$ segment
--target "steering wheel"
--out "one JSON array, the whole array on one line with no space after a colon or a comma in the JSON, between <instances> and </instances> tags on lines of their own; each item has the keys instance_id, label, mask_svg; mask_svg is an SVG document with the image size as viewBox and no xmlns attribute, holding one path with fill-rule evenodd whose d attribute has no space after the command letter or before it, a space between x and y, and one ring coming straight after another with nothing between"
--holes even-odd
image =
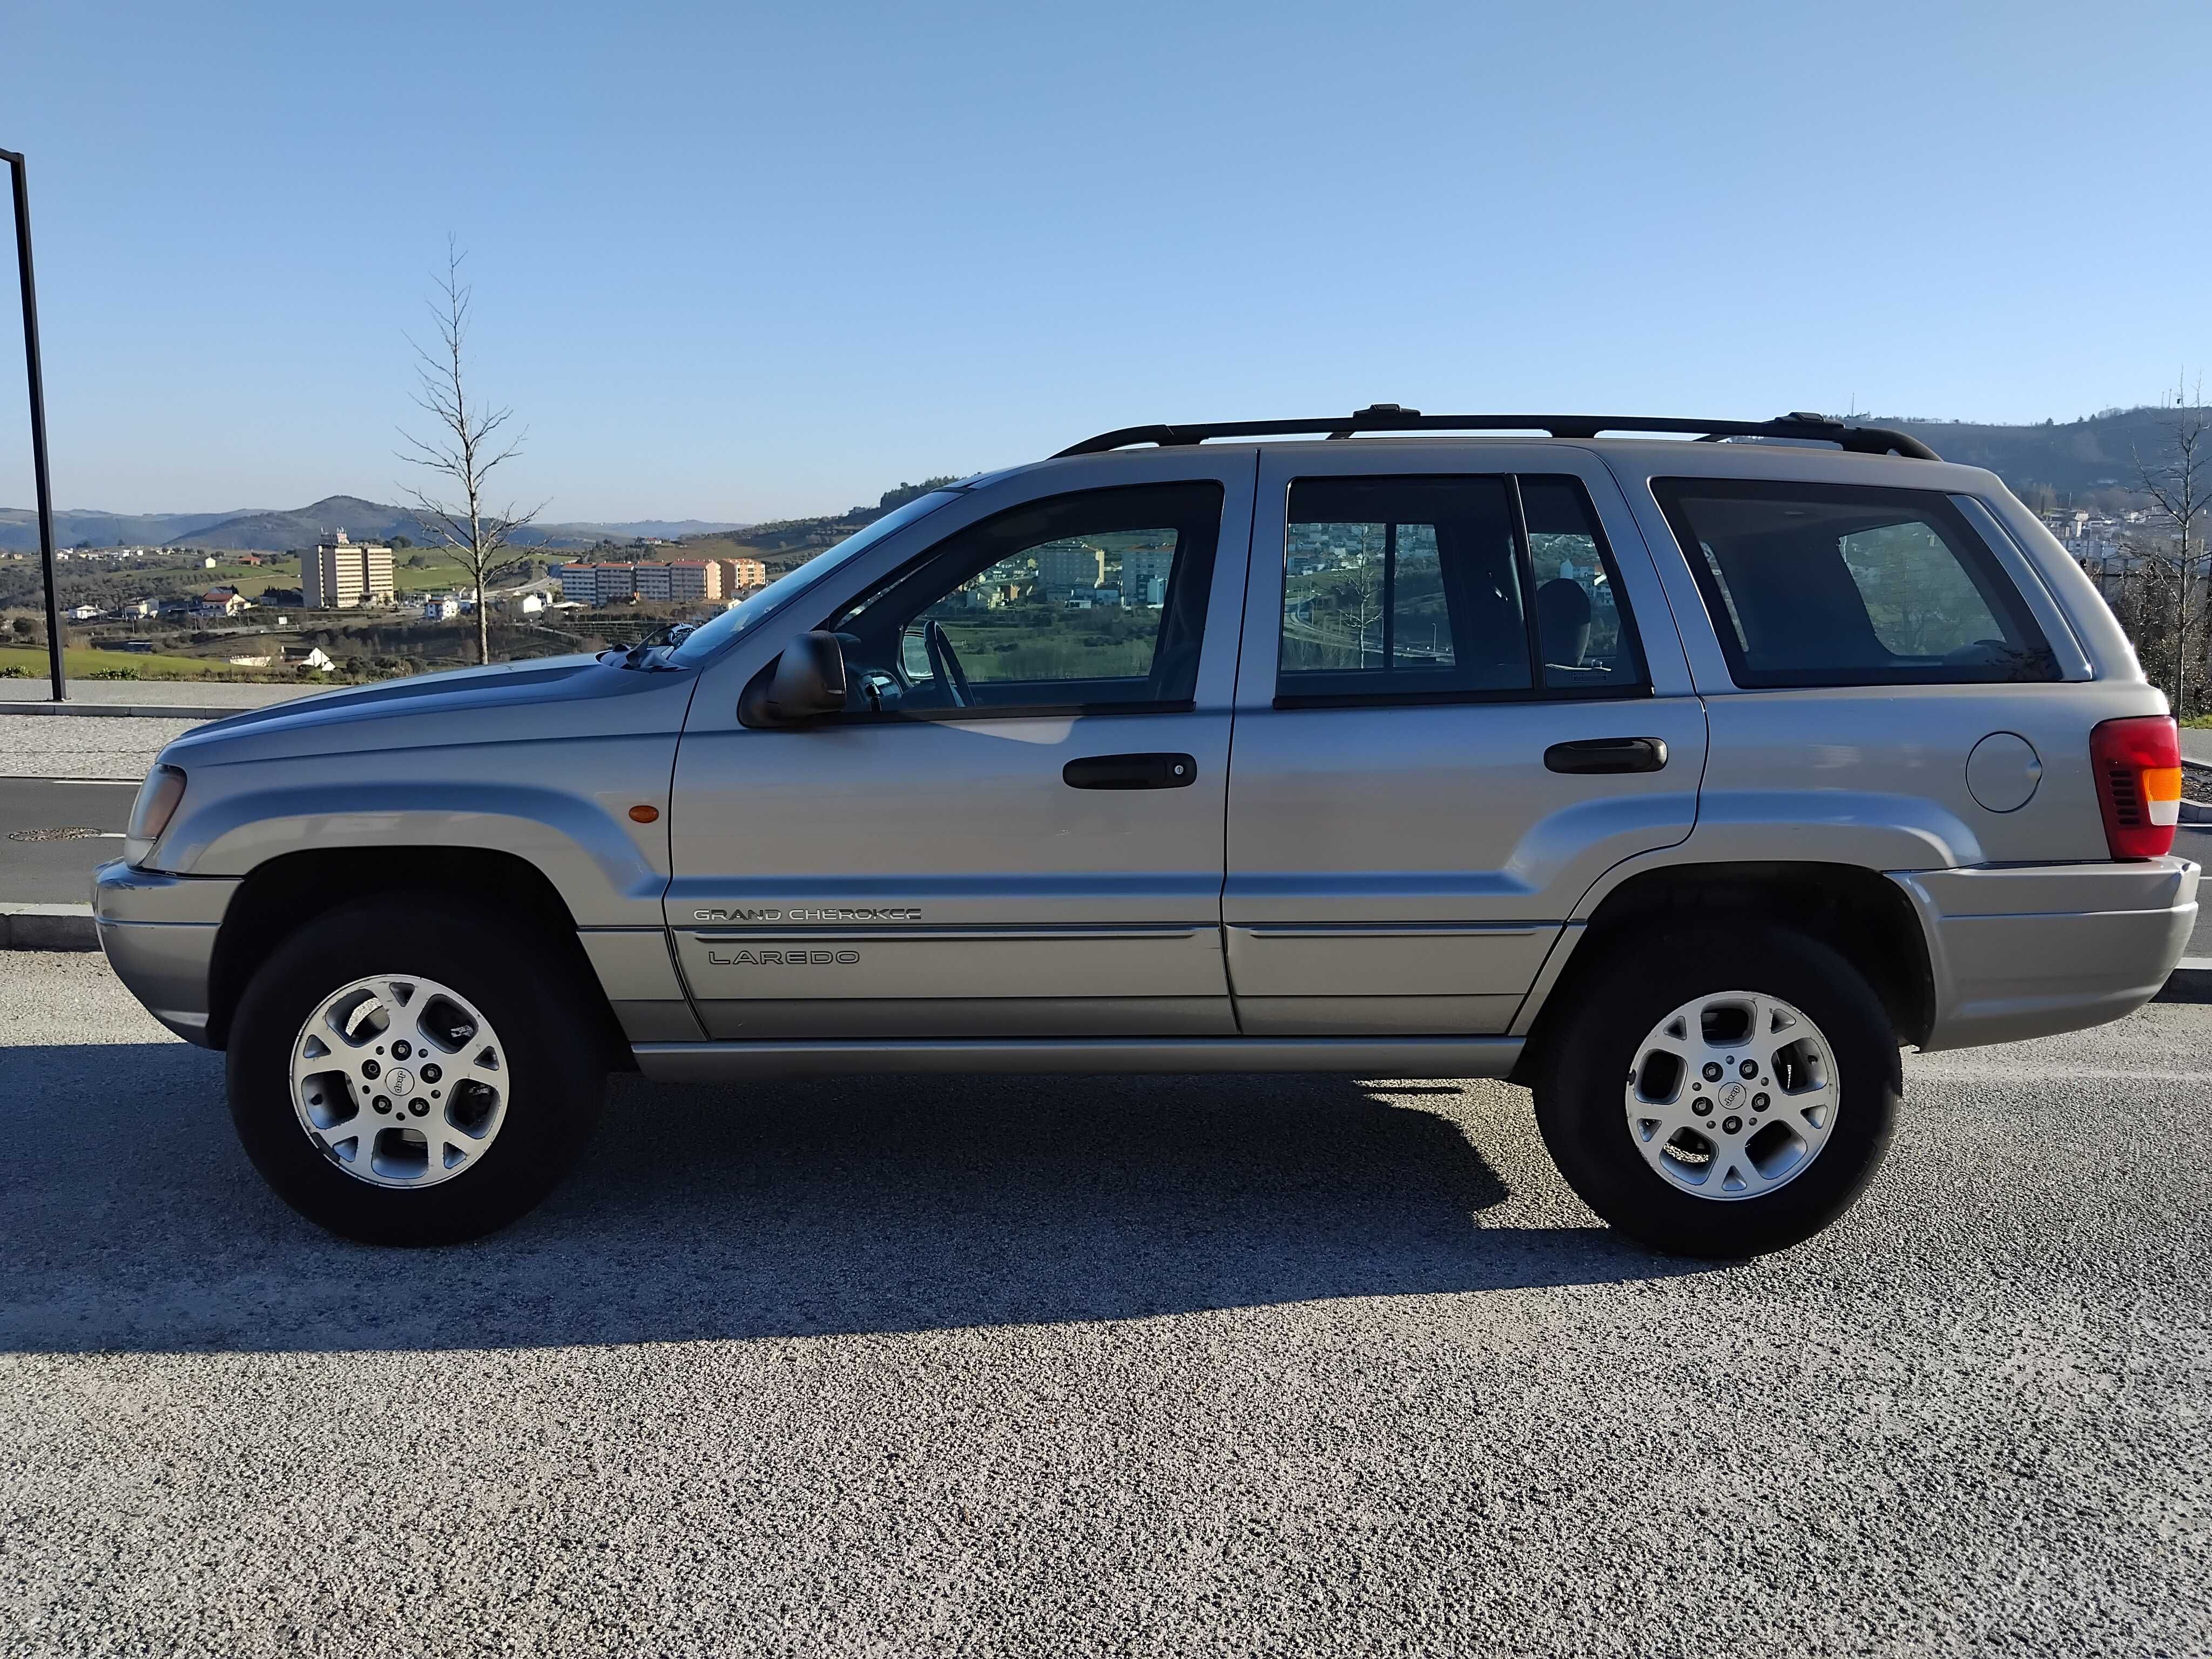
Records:
<instances>
[{"instance_id":1,"label":"steering wheel","mask_svg":"<svg viewBox=\"0 0 2212 1659\"><path fill-rule=\"evenodd\" d=\"M933 673L945 686L953 707L966 708L975 706L968 679L954 649L940 623L933 619L925 622L923 631L924 647Z\"/></svg>"}]
</instances>

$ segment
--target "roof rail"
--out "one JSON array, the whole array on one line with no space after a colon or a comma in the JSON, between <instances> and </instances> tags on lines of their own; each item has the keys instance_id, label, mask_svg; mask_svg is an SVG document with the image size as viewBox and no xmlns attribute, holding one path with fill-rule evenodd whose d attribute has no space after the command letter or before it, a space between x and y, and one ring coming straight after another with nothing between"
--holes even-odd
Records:
<instances>
[{"instance_id":1,"label":"roof rail","mask_svg":"<svg viewBox=\"0 0 2212 1659\"><path fill-rule=\"evenodd\" d=\"M1347 438L1358 432L1471 431L1540 431L1557 438L1589 439L1604 433L1695 433L1705 442L1740 437L1830 442L1848 452L1936 460L1942 459L1923 441L1896 429L1856 425L1811 412L1796 411L1773 420L1748 422L1577 415L1428 415L1395 404L1377 404L1346 416L1139 426L1105 432L1060 450L1055 459L1103 453L1132 445L1193 446L1206 440L1320 433L1332 438Z\"/></svg>"}]
</instances>

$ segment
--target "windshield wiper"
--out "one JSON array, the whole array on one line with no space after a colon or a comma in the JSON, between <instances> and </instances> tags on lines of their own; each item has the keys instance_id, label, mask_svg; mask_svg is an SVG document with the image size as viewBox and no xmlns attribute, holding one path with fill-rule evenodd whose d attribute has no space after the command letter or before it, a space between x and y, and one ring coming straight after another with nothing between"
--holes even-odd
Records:
<instances>
[{"instance_id":1,"label":"windshield wiper","mask_svg":"<svg viewBox=\"0 0 2212 1659\"><path fill-rule=\"evenodd\" d=\"M631 670L646 667L654 650L675 647L699 625L693 623L676 623L658 629L628 649L623 659L622 665Z\"/></svg>"}]
</instances>

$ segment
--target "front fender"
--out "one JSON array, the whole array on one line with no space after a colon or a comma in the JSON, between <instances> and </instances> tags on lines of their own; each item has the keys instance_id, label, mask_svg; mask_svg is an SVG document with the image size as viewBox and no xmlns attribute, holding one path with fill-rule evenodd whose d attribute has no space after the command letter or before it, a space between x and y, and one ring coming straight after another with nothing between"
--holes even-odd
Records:
<instances>
[{"instance_id":1,"label":"front fender","mask_svg":"<svg viewBox=\"0 0 2212 1659\"><path fill-rule=\"evenodd\" d=\"M667 761L661 759L656 781L643 777L583 791L513 782L391 781L307 781L217 790L196 802L191 787L158 854L161 868L184 875L242 877L270 859L300 852L357 848L367 869L382 849L401 847L461 847L514 854L538 868L561 894L579 927L661 927L660 901L666 886ZM654 805L659 820L650 826L635 825L627 816L630 805Z\"/></svg>"}]
</instances>

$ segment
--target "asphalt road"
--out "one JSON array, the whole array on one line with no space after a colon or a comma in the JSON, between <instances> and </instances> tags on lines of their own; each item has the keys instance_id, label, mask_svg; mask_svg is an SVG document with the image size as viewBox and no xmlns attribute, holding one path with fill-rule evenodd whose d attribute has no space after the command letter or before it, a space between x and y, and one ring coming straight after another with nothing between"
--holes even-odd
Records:
<instances>
[{"instance_id":1,"label":"asphalt road","mask_svg":"<svg viewBox=\"0 0 2212 1659\"><path fill-rule=\"evenodd\" d=\"M60 782L40 779L0 778L0 902L83 902L88 899L91 872L97 865L119 856L136 786L106 782Z\"/></svg>"},{"instance_id":2,"label":"asphalt road","mask_svg":"<svg viewBox=\"0 0 2212 1659\"><path fill-rule=\"evenodd\" d=\"M618 1086L583 1168L538 1216L477 1247L412 1255L337 1243L268 1196L234 1145L220 1103L221 1060L166 1039L90 957L0 957L0 1646L10 1654L1013 1653L2192 1654L2212 1650L2212 1236L2210 1009L2159 1006L2101 1033L1910 1063L1910 1115L1878 1185L1840 1227L1786 1256L1716 1270L1616 1243L1561 1187L1512 1088L1300 1079L870 1079L754 1090Z\"/></svg>"}]
</instances>

